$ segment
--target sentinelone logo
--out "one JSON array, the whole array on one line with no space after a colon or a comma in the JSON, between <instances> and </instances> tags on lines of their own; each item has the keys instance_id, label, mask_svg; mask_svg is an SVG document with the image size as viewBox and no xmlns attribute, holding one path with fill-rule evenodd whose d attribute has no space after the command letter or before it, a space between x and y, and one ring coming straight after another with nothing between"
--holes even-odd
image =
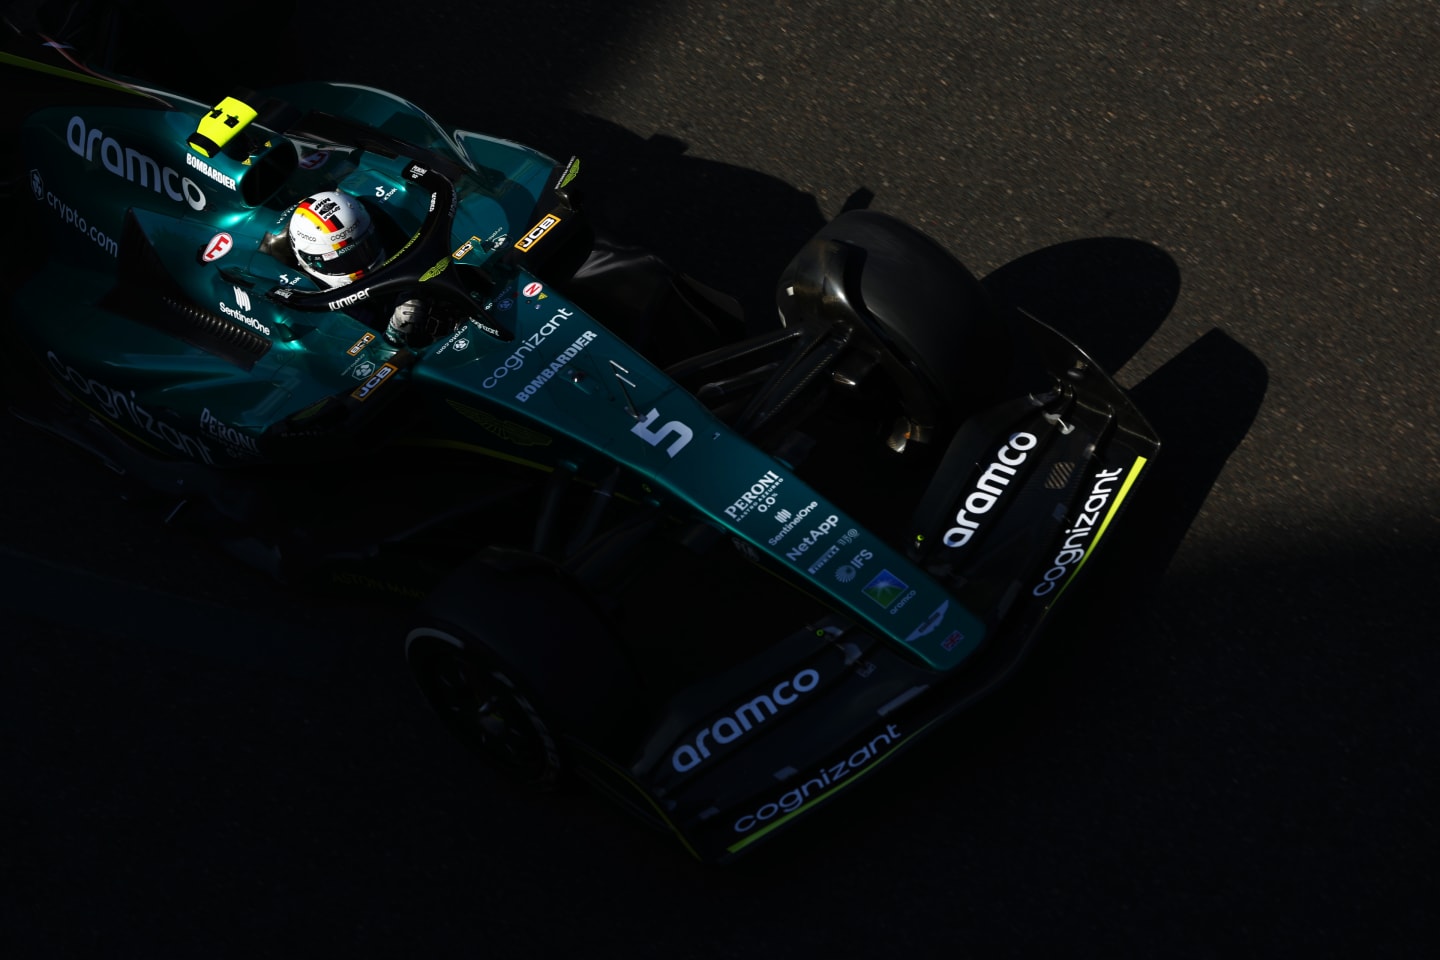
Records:
<instances>
[{"instance_id":1,"label":"sentinelone logo","mask_svg":"<svg viewBox=\"0 0 1440 960\"><path fill-rule=\"evenodd\" d=\"M166 195L173 200L186 202L194 210L203 210L206 205L206 195L195 182L167 166L162 168L154 159L132 148L123 146L114 138L106 136L102 130L88 128L84 119L77 115L71 118L67 127L66 140L70 149L85 160L94 162L98 152L100 164L113 175Z\"/></svg>"}]
</instances>

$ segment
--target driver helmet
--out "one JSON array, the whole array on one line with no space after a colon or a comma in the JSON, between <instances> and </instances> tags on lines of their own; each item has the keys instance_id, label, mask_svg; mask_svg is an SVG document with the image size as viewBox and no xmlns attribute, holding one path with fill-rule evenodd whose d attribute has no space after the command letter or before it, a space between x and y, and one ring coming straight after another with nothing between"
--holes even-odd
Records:
<instances>
[{"instance_id":1,"label":"driver helmet","mask_svg":"<svg viewBox=\"0 0 1440 960\"><path fill-rule=\"evenodd\" d=\"M370 215L356 198L341 191L322 191L306 198L297 205L290 216L288 234L293 251L305 272L327 287L333 289L359 278L380 261L383 252Z\"/></svg>"}]
</instances>

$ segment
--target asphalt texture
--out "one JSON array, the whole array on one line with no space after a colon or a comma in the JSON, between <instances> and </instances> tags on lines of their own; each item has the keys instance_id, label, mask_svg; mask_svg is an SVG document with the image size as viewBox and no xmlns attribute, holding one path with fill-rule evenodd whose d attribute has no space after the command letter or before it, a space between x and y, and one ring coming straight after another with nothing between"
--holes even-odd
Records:
<instances>
[{"instance_id":1,"label":"asphalt texture","mask_svg":"<svg viewBox=\"0 0 1440 960\"><path fill-rule=\"evenodd\" d=\"M1003 298L1055 322L1118 371L1166 442L1113 556L1095 572L1095 599L1060 618L1022 673L982 709L941 732L753 858L724 869L702 867L592 794L533 800L502 788L443 736L405 676L397 624L370 609L305 601L169 532L93 461L8 420L0 426L0 953L12 957L629 955L638 957L841 956L1424 956L1438 943L1437 576L1440 564L1440 431L1437 427L1440 19L1428 0L1105 4L685 0L668 3L507 2L424 10L365 3L295 13L275 60L239 55L187 73L199 98L278 78L341 79L396 91L450 123L579 156L615 229L763 310L776 274L801 242L848 205L893 213L935 236Z\"/></svg>"}]
</instances>

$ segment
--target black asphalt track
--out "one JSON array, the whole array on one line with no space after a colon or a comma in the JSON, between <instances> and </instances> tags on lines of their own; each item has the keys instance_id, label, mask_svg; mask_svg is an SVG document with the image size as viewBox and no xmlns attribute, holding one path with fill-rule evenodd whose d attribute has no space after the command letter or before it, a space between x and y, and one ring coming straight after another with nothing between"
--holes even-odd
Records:
<instances>
[{"instance_id":1,"label":"black asphalt track","mask_svg":"<svg viewBox=\"0 0 1440 960\"><path fill-rule=\"evenodd\" d=\"M454 124L580 156L616 229L756 305L797 245L847 205L867 205L916 223L965 260L999 297L1052 320L1117 368L1167 443L1114 552L1094 573L1095 599L1067 611L1019 678L980 711L943 731L752 860L713 871L587 794L537 801L502 790L440 733L404 676L397 624L367 607L306 602L168 532L97 464L7 419L0 426L0 953L12 957L412 956L1424 956L1436 946L1440 789L1436 576L1440 567L1440 431L1437 427L1440 19L1428 0L1105 4L690 0L670 3L502 2L428 10L364 3L298 12L271 57L211 48L204 67L173 57L147 63L186 71L201 99L272 79L335 78L394 90Z\"/></svg>"}]
</instances>

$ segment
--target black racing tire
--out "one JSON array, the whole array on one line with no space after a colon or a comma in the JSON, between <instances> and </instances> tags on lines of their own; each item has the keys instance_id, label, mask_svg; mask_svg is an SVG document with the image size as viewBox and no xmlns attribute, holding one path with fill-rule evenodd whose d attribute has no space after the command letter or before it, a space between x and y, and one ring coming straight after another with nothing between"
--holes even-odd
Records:
<instances>
[{"instance_id":1,"label":"black racing tire","mask_svg":"<svg viewBox=\"0 0 1440 960\"><path fill-rule=\"evenodd\" d=\"M566 768L558 739L538 705L539 697L517 680L513 670L478 641L461 630L447 625L428 624L412 628L406 640L406 659L426 702L455 737L505 778L527 789L551 791L563 782Z\"/></svg>"},{"instance_id":2,"label":"black racing tire","mask_svg":"<svg viewBox=\"0 0 1440 960\"><path fill-rule=\"evenodd\" d=\"M844 212L819 231L813 242L836 241L862 253L851 259L846 284L859 304L865 330L882 348L885 369L909 398L923 397L941 421L952 427L994 402L1012 364L1012 341L1005 322L976 277L955 257L931 237L897 218L868 209ZM924 423L928 410L910 410L911 415Z\"/></svg>"},{"instance_id":3,"label":"black racing tire","mask_svg":"<svg viewBox=\"0 0 1440 960\"><path fill-rule=\"evenodd\" d=\"M609 621L591 604L581 588L539 557L485 550L438 585L424 601L406 641L406 659L429 706L466 746L510 780L531 788L550 790L564 783L572 758L622 754L630 748L648 705Z\"/></svg>"}]
</instances>

